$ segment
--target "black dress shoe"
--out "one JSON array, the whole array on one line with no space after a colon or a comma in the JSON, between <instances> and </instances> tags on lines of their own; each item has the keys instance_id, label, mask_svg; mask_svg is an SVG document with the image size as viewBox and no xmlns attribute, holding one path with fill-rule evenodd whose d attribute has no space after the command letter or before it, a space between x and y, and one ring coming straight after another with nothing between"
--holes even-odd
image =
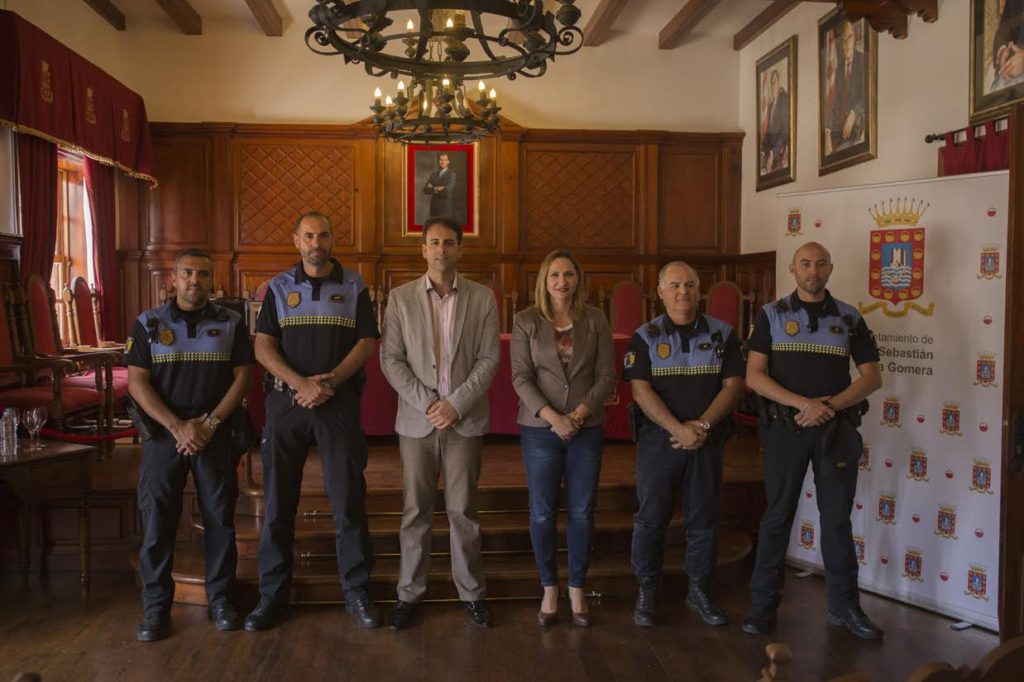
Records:
<instances>
[{"instance_id":1,"label":"black dress shoe","mask_svg":"<svg viewBox=\"0 0 1024 682\"><path fill-rule=\"evenodd\" d=\"M490 611L484 600L478 600L474 601L462 601L463 607L470 617L472 622L476 625L483 628L490 628L493 624L493 619Z\"/></svg>"},{"instance_id":2,"label":"black dress shoe","mask_svg":"<svg viewBox=\"0 0 1024 682\"><path fill-rule=\"evenodd\" d=\"M842 626L857 637L867 640L874 640L881 639L884 633L878 626L871 621L858 604L853 604L842 609L834 611L830 609L827 615L827 619L830 624Z\"/></svg>"},{"instance_id":3,"label":"black dress shoe","mask_svg":"<svg viewBox=\"0 0 1024 682\"><path fill-rule=\"evenodd\" d=\"M415 605L414 603L406 602L399 599L396 604L389 619L389 624L391 629L398 630L407 628L410 624Z\"/></svg>"},{"instance_id":4,"label":"black dress shoe","mask_svg":"<svg viewBox=\"0 0 1024 682\"><path fill-rule=\"evenodd\" d=\"M765 635L769 633L774 626L776 621L776 614L774 610L752 610L744 617L741 628L744 633L751 635Z\"/></svg>"},{"instance_id":5,"label":"black dress shoe","mask_svg":"<svg viewBox=\"0 0 1024 682\"><path fill-rule=\"evenodd\" d=\"M726 613L710 599L704 590L692 584L688 591L686 599L686 604L689 609L699 614L705 623L714 626L725 626L728 622L728 617Z\"/></svg>"},{"instance_id":6,"label":"black dress shoe","mask_svg":"<svg viewBox=\"0 0 1024 682\"><path fill-rule=\"evenodd\" d=\"M635 624L642 627L654 627L656 623L656 617L658 597L658 579L648 577L639 579L638 584L638 591L633 614Z\"/></svg>"},{"instance_id":7,"label":"black dress shoe","mask_svg":"<svg viewBox=\"0 0 1024 682\"><path fill-rule=\"evenodd\" d=\"M139 641L149 642L162 640L168 636L170 629L170 617L168 612L164 611L145 614L144 618L137 628L137 637Z\"/></svg>"},{"instance_id":8,"label":"black dress shoe","mask_svg":"<svg viewBox=\"0 0 1024 682\"><path fill-rule=\"evenodd\" d=\"M209 606L208 611L209 618L214 624L217 629L221 631L231 631L240 629L242 626L242 618L232 603L225 601Z\"/></svg>"},{"instance_id":9,"label":"black dress shoe","mask_svg":"<svg viewBox=\"0 0 1024 682\"><path fill-rule=\"evenodd\" d=\"M378 628L381 624L381 619L378 608L366 595L347 599L346 606L346 611L351 614L355 615L359 625L364 628Z\"/></svg>"},{"instance_id":10,"label":"black dress shoe","mask_svg":"<svg viewBox=\"0 0 1024 682\"><path fill-rule=\"evenodd\" d=\"M283 618L285 612L285 608L261 599L257 606L246 616L243 626L246 631L259 631L268 630L278 625Z\"/></svg>"}]
</instances>

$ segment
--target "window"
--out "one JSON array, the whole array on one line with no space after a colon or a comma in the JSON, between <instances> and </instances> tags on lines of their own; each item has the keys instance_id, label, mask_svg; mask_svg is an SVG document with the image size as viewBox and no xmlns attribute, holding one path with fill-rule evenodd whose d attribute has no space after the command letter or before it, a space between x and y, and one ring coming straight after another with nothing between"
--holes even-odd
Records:
<instances>
[{"instance_id":1,"label":"window","mask_svg":"<svg viewBox=\"0 0 1024 682\"><path fill-rule=\"evenodd\" d=\"M80 155L61 151L58 156L57 236L53 266L50 283L56 295L58 323L62 341L65 346L73 344L73 337L68 312L62 294L76 277L81 276L91 283L95 282L93 270L93 228L85 189L83 160Z\"/></svg>"}]
</instances>

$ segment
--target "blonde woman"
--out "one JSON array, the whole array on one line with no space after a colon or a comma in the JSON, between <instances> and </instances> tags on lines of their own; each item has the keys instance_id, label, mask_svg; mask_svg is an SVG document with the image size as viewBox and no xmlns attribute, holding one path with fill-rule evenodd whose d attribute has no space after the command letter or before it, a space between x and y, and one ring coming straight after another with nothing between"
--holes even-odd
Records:
<instances>
[{"instance_id":1,"label":"blonde woman","mask_svg":"<svg viewBox=\"0 0 1024 682\"><path fill-rule=\"evenodd\" d=\"M602 457L604 410L603 403L613 390L616 379L612 335L603 312L586 304L582 270L576 257L568 250L556 250L547 255L541 264L535 291L535 305L516 314L510 348L513 384L520 399L518 418L530 500L530 533L544 594L537 622L544 627L556 620L559 581L556 564L558 493L564 481L567 512L568 582L572 622L587 628L590 624L585 588L593 529L593 513Z\"/></svg>"}]
</instances>

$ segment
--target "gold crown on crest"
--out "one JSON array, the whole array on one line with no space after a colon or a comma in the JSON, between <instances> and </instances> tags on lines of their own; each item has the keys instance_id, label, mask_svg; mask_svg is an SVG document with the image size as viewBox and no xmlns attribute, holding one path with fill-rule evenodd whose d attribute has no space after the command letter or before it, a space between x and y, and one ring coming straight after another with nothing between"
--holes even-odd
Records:
<instances>
[{"instance_id":1,"label":"gold crown on crest","mask_svg":"<svg viewBox=\"0 0 1024 682\"><path fill-rule=\"evenodd\" d=\"M960 404L959 402L949 401L945 401L943 404L944 408L950 409L954 409L959 408Z\"/></svg>"},{"instance_id":2,"label":"gold crown on crest","mask_svg":"<svg viewBox=\"0 0 1024 682\"><path fill-rule=\"evenodd\" d=\"M980 466L991 466L991 460L984 458L974 458L973 461L974 464Z\"/></svg>"},{"instance_id":3,"label":"gold crown on crest","mask_svg":"<svg viewBox=\"0 0 1024 682\"><path fill-rule=\"evenodd\" d=\"M922 200L908 199L904 197L884 201L869 208L868 212L875 221L878 227L886 227L896 225L916 226L930 204Z\"/></svg>"},{"instance_id":4,"label":"gold crown on crest","mask_svg":"<svg viewBox=\"0 0 1024 682\"><path fill-rule=\"evenodd\" d=\"M972 563L970 563L969 566L972 571L977 573L984 574L986 573L987 569L984 565Z\"/></svg>"},{"instance_id":5,"label":"gold crown on crest","mask_svg":"<svg viewBox=\"0 0 1024 682\"><path fill-rule=\"evenodd\" d=\"M940 511L950 513L955 513L956 509L956 506L947 504L940 504L938 508Z\"/></svg>"},{"instance_id":6,"label":"gold crown on crest","mask_svg":"<svg viewBox=\"0 0 1024 682\"><path fill-rule=\"evenodd\" d=\"M905 552L907 555L914 556L919 558L923 556L923 552L920 548L908 546L905 547Z\"/></svg>"}]
</instances>

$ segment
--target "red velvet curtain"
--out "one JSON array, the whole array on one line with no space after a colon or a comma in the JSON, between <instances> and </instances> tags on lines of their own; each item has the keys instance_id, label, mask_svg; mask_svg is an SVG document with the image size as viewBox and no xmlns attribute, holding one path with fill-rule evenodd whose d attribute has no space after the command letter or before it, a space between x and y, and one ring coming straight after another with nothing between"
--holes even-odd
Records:
<instances>
[{"instance_id":1,"label":"red velvet curtain","mask_svg":"<svg viewBox=\"0 0 1024 682\"><path fill-rule=\"evenodd\" d=\"M994 121L989 121L984 124L985 128L985 137L975 137L975 126L969 126L965 131L965 141L957 145L954 141L955 133L946 133L945 144L941 151L943 171L944 176L1009 169L1009 138L1008 131L996 132Z\"/></svg>"},{"instance_id":2,"label":"red velvet curtain","mask_svg":"<svg viewBox=\"0 0 1024 682\"><path fill-rule=\"evenodd\" d=\"M30 135L18 135L18 178L23 236L21 251L21 278L23 282L35 273L48 283L51 277L57 234L57 191L58 187L57 148L53 143Z\"/></svg>"},{"instance_id":3,"label":"red velvet curtain","mask_svg":"<svg viewBox=\"0 0 1024 682\"><path fill-rule=\"evenodd\" d=\"M94 230L93 241L93 263L96 279L95 283L99 300L101 328L99 332L103 340L118 340L118 271L115 246L116 218L115 188L116 172L114 168L99 163L87 157L84 160L84 178Z\"/></svg>"}]
</instances>

